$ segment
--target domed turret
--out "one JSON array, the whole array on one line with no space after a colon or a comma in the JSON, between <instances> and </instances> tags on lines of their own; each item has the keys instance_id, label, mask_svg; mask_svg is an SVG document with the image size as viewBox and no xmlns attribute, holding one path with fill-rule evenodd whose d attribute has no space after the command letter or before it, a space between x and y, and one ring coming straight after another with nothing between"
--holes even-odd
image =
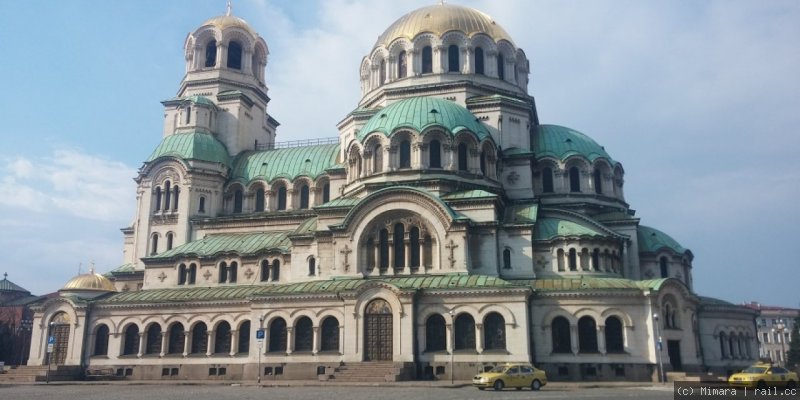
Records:
<instances>
[{"instance_id":1,"label":"domed turret","mask_svg":"<svg viewBox=\"0 0 800 400\"><path fill-rule=\"evenodd\" d=\"M108 292L117 292L112 282L104 276L96 273L92 268L88 273L79 275L69 280L59 292L62 293L89 294L96 294Z\"/></svg>"}]
</instances>

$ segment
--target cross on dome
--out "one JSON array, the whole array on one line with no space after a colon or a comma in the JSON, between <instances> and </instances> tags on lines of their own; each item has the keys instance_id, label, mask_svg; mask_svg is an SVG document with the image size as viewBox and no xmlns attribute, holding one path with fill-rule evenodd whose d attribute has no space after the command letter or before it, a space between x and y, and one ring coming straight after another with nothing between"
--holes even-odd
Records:
<instances>
[{"instance_id":1,"label":"cross on dome","mask_svg":"<svg viewBox=\"0 0 800 400\"><path fill-rule=\"evenodd\" d=\"M4 279L7 279L8 274L6 273L8 272L4 272Z\"/></svg>"},{"instance_id":2,"label":"cross on dome","mask_svg":"<svg viewBox=\"0 0 800 400\"><path fill-rule=\"evenodd\" d=\"M232 14L232 2L233 1L229 0L227 2L226 16L231 16Z\"/></svg>"}]
</instances>

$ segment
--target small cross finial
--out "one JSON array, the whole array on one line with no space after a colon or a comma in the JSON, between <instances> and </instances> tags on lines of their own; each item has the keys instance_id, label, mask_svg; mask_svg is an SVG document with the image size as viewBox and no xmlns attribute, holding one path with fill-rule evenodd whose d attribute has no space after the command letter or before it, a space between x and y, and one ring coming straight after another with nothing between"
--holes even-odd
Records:
<instances>
[{"instance_id":1,"label":"small cross finial","mask_svg":"<svg viewBox=\"0 0 800 400\"><path fill-rule=\"evenodd\" d=\"M439 0L439 5L443 5L446 4L446 0Z\"/></svg>"},{"instance_id":2,"label":"small cross finial","mask_svg":"<svg viewBox=\"0 0 800 400\"><path fill-rule=\"evenodd\" d=\"M4 274L4 280L7 280L7 277L8 275L6 271Z\"/></svg>"},{"instance_id":3,"label":"small cross finial","mask_svg":"<svg viewBox=\"0 0 800 400\"><path fill-rule=\"evenodd\" d=\"M231 0L228 0L227 2L227 6L226 15L229 16L232 14L232 4Z\"/></svg>"},{"instance_id":4,"label":"small cross finial","mask_svg":"<svg viewBox=\"0 0 800 400\"><path fill-rule=\"evenodd\" d=\"M95 273L94 262L92 259L90 262L89 270L89 274L93 274Z\"/></svg>"}]
</instances>

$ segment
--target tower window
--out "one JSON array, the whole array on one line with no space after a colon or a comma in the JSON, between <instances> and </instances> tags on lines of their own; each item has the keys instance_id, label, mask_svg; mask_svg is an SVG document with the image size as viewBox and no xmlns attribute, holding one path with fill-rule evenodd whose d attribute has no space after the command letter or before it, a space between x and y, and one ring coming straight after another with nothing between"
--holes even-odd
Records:
<instances>
[{"instance_id":1,"label":"tower window","mask_svg":"<svg viewBox=\"0 0 800 400\"><path fill-rule=\"evenodd\" d=\"M407 140L403 140L400 144L400 163L399 168L410 168L410 142Z\"/></svg>"},{"instance_id":2,"label":"tower window","mask_svg":"<svg viewBox=\"0 0 800 400\"><path fill-rule=\"evenodd\" d=\"M544 193L551 193L554 191L553 178L553 170L549 167L547 167L542 170L542 185Z\"/></svg>"},{"instance_id":3,"label":"tower window","mask_svg":"<svg viewBox=\"0 0 800 400\"><path fill-rule=\"evenodd\" d=\"M180 189L178 185L175 185L173 190L174 190L173 208L173 212L178 210Z\"/></svg>"},{"instance_id":4,"label":"tower window","mask_svg":"<svg viewBox=\"0 0 800 400\"><path fill-rule=\"evenodd\" d=\"M214 67L216 64L216 59L217 45L215 40L211 40L206 46L205 58L205 62L204 66L208 68L209 67Z\"/></svg>"},{"instance_id":5,"label":"tower window","mask_svg":"<svg viewBox=\"0 0 800 400\"><path fill-rule=\"evenodd\" d=\"M484 53L482 49L483 48L477 47L474 52L475 62L475 74L479 74L481 75L485 74L484 61Z\"/></svg>"},{"instance_id":6,"label":"tower window","mask_svg":"<svg viewBox=\"0 0 800 400\"><path fill-rule=\"evenodd\" d=\"M460 143L458 146L458 171L468 171L468 157L467 159L468 151L466 143Z\"/></svg>"},{"instance_id":7,"label":"tower window","mask_svg":"<svg viewBox=\"0 0 800 400\"><path fill-rule=\"evenodd\" d=\"M577 167L571 167L569 171L570 187L570 192L581 192L580 183L580 176L579 171Z\"/></svg>"},{"instance_id":8,"label":"tower window","mask_svg":"<svg viewBox=\"0 0 800 400\"><path fill-rule=\"evenodd\" d=\"M227 64L228 68L234 69L241 70L242 66L242 48L241 44L235 41L231 41L228 47Z\"/></svg>"},{"instance_id":9,"label":"tower window","mask_svg":"<svg viewBox=\"0 0 800 400\"><path fill-rule=\"evenodd\" d=\"M233 213L241 213L243 208L243 195L241 190L237 189L234 193L234 198Z\"/></svg>"},{"instance_id":10,"label":"tower window","mask_svg":"<svg viewBox=\"0 0 800 400\"><path fill-rule=\"evenodd\" d=\"M506 269L510 269L511 267L511 252L508 248L503 251L503 268Z\"/></svg>"},{"instance_id":11,"label":"tower window","mask_svg":"<svg viewBox=\"0 0 800 400\"><path fill-rule=\"evenodd\" d=\"M323 194L322 204L326 203L330 201L330 184L326 182L323 186L323 191L322 196Z\"/></svg>"},{"instance_id":12,"label":"tower window","mask_svg":"<svg viewBox=\"0 0 800 400\"><path fill-rule=\"evenodd\" d=\"M385 84L386 80L386 69L385 60L381 60L379 74L380 84Z\"/></svg>"},{"instance_id":13,"label":"tower window","mask_svg":"<svg viewBox=\"0 0 800 400\"><path fill-rule=\"evenodd\" d=\"M162 192L161 187L156 187L155 194L155 210L160 212L161 208L162 196Z\"/></svg>"},{"instance_id":14,"label":"tower window","mask_svg":"<svg viewBox=\"0 0 800 400\"><path fill-rule=\"evenodd\" d=\"M577 254L575 249L570 249L568 255L569 261L568 259L569 264L569 268L572 272L577 270Z\"/></svg>"},{"instance_id":15,"label":"tower window","mask_svg":"<svg viewBox=\"0 0 800 400\"><path fill-rule=\"evenodd\" d=\"M459 72L460 68L459 61L459 50L458 46L454 45L450 45L448 48L448 72Z\"/></svg>"},{"instance_id":16,"label":"tower window","mask_svg":"<svg viewBox=\"0 0 800 400\"><path fill-rule=\"evenodd\" d=\"M184 111L185 113L185 123L188 124L190 123L191 119L191 107L186 107Z\"/></svg>"},{"instance_id":17,"label":"tower window","mask_svg":"<svg viewBox=\"0 0 800 400\"><path fill-rule=\"evenodd\" d=\"M662 257L659 259L660 273L661 278L666 278L669 276L668 271L668 265L667 261L668 261L666 257Z\"/></svg>"},{"instance_id":18,"label":"tower window","mask_svg":"<svg viewBox=\"0 0 800 400\"><path fill-rule=\"evenodd\" d=\"M278 189L277 210L286 210L286 202L287 196L286 189L283 185Z\"/></svg>"},{"instance_id":19,"label":"tower window","mask_svg":"<svg viewBox=\"0 0 800 400\"><path fill-rule=\"evenodd\" d=\"M158 236L157 234L153 234L151 240L151 255L153 255L157 254L158 250Z\"/></svg>"},{"instance_id":20,"label":"tower window","mask_svg":"<svg viewBox=\"0 0 800 400\"><path fill-rule=\"evenodd\" d=\"M173 233L169 232L171 233L167 233L166 238L166 250L171 250L173 246Z\"/></svg>"},{"instance_id":21,"label":"tower window","mask_svg":"<svg viewBox=\"0 0 800 400\"><path fill-rule=\"evenodd\" d=\"M431 46L425 46L422 51L422 73L432 73L432 50Z\"/></svg>"},{"instance_id":22,"label":"tower window","mask_svg":"<svg viewBox=\"0 0 800 400\"><path fill-rule=\"evenodd\" d=\"M316 264L314 256L308 259L308 272L309 276L313 276L316 275Z\"/></svg>"},{"instance_id":23,"label":"tower window","mask_svg":"<svg viewBox=\"0 0 800 400\"><path fill-rule=\"evenodd\" d=\"M401 51L398 56L398 61L397 59L398 66L398 70L397 72L398 78L405 78L407 75L406 53L405 51Z\"/></svg>"},{"instance_id":24,"label":"tower window","mask_svg":"<svg viewBox=\"0 0 800 400\"><path fill-rule=\"evenodd\" d=\"M497 59L497 64L498 78L502 80L505 80L505 76L504 65L505 65L504 58L502 54L498 54Z\"/></svg>"},{"instance_id":25,"label":"tower window","mask_svg":"<svg viewBox=\"0 0 800 400\"><path fill-rule=\"evenodd\" d=\"M201 196L199 199L198 212L200 213L204 213L205 211L205 197Z\"/></svg>"},{"instance_id":26,"label":"tower window","mask_svg":"<svg viewBox=\"0 0 800 400\"><path fill-rule=\"evenodd\" d=\"M486 175L486 156L485 151L481 151L480 158L480 169L482 174L485 175Z\"/></svg>"},{"instance_id":27,"label":"tower window","mask_svg":"<svg viewBox=\"0 0 800 400\"><path fill-rule=\"evenodd\" d=\"M260 212L260 211L264 211L264 199L265 193L263 188L260 188L256 190L255 199L255 211Z\"/></svg>"},{"instance_id":28,"label":"tower window","mask_svg":"<svg viewBox=\"0 0 800 400\"><path fill-rule=\"evenodd\" d=\"M429 168L441 168L441 143L437 140L432 140L429 144Z\"/></svg>"},{"instance_id":29,"label":"tower window","mask_svg":"<svg viewBox=\"0 0 800 400\"><path fill-rule=\"evenodd\" d=\"M308 209L309 207L309 189L308 185L303 185L301 186L300 193L300 201L299 208L302 209Z\"/></svg>"},{"instance_id":30,"label":"tower window","mask_svg":"<svg viewBox=\"0 0 800 400\"><path fill-rule=\"evenodd\" d=\"M171 186L169 181L166 181L165 185L164 194L165 199L164 202L164 211L169 211L170 207L171 195Z\"/></svg>"},{"instance_id":31,"label":"tower window","mask_svg":"<svg viewBox=\"0 0 800 400\"><path fill-rule=\"evenodd\" d=\"M598 194L602 194L602 174L600 170L595 168L594 173L594 177L593 175L594 180L595 192Z\"/></svg>"}]
</instances>

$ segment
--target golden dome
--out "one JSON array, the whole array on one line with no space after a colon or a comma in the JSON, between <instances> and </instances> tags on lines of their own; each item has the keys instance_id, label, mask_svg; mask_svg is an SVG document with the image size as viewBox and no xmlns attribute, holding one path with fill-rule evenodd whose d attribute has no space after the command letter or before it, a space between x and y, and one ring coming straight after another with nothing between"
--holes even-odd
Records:
<instances>
[{"instance_id":1,"label":"golden dome","mask_svg":"<svg viewBox=\"0 0 800 400\"><path fill-rule=\"evenodd\" d=\"M495 22L489 15L471 8L448 4L439 4L418 9L405 15L393 23L377 40L376 47L382 45L386 47L395 40L399 38L405 38L412 41L418 34L427 32L439 36L450 31L461 31L469 37L482 32L495 41L505 40L513 44L512 40L506 31Z\"/></svg>"},{"instance_id":2,"label":"golden dome","mask_svg":"<svg viewBox=\"0 0 800 400\"><path fill-rule=\"evenodd\" d=\"M204 22L201 26L212 25L216 27L221 30L224 30L228 28L239 28L245 30L253 36L258 36L254 30L250 26L246 21L241 18L235 16L229 15L222 15L210 19Z\"/></svg>"},{"instance_id":3,"label":"golden dome","mask_svg":"<svg viewBox=\"0 0 800 400\"><path fill-rule=\"evenodd\" d=\"M102 275L90 271L89 273L79 275L73 278L65 284L65 286L60 290L65 291L109 291L113 292L116 291L115 287L109 279Z\"/></svg>"}]
</instances>

